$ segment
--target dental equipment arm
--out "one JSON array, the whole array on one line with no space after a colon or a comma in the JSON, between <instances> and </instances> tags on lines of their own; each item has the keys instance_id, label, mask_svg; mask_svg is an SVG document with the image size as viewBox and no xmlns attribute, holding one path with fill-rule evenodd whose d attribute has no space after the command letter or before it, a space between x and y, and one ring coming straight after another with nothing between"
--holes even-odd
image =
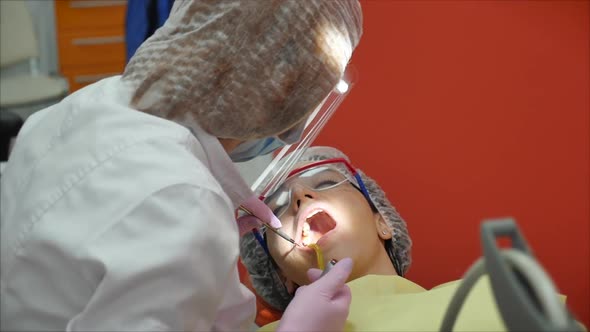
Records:
<instances>
[{"instance_id":1,"label":"dental equipment arm","mask_svg":"<svg viewBox=\"0 0 590 332\"><path fill-rule=\"evenodd\" d=\"M551 280L543 269L536 261L532 255L525 240L521 235L513 219L490 220L482 223L481 234L484 256L475 262L466 274L450 303L439 331L451 331L462 306L470 291L480 277L487 272L489 276L497 306L506 326L509 331L535 331L548 332L583 331L559 299L555 288ZM495 243L498 236L510 236L513 248L500 251Z\"/></svg>"}]
</instances>

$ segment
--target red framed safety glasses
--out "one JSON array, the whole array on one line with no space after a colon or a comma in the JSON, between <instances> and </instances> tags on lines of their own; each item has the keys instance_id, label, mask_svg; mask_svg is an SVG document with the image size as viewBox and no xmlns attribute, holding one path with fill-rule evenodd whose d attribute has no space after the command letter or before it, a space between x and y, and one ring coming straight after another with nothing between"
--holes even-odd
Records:
<instances>
[{"instance_id":1,"label":"red framed safety glasses","mask_svg":"<svg viewBox=\"0 0 590 332\"><path fill-rule=\"evenodd\" d=\"M359 189L368 201L372 204L372 202L364 184L359 174L349 161L343 158L332 158L311 163L295 169L290 172L283 183L274 190L261 198L279 219L288 208L292 201L292 189L295 184L302 186L314 191L323 191L333 189L345 183L349 182Z\"/></svg>"}]
</instances>

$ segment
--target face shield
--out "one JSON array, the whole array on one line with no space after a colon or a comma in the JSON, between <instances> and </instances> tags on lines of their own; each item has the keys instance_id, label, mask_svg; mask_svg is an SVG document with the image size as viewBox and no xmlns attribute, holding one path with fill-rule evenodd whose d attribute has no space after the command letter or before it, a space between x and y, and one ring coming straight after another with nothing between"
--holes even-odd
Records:
<instances>
[{"instance_id":1,"label":"face shield","mask_svg":"<svg viewBox=\"0 0 590 332\"><path fill-rule=\"evenodd\" d=\"M356 79L356 73L353 67L349 66L341 79L330 93L314 110L304 122L278 135L281 140L295 142L281 148L278 152L275 157L257 179L251 187L251 190L258 195L261 200L269 193L274 191L282 184L301 157L306 150L316 138L322 129L349 93ZM277 228L270 226L268 218L261 218L243 205L239 208L244 213L257 216L267 228L291 243L298 245L294 240Z\"/></svg>"},{"instance_id":2,"label":"face shield","mask_svg":"<svg viewBox=\"0 0 590 332\"><path fill-rule=\"evenodd\" d=\"M255 193L264 198L267 193L274 191L285 179L306 150L313 142L328 121L349 93L354 84L356 77L354 68L349 66L345 72L342 78L336 86L330 93L316 108L305 121L291 129L277 136L286 143L295 142L281 148L276 154L274 158L254 183L251 188Z\"/></svg>"}]
</instances>

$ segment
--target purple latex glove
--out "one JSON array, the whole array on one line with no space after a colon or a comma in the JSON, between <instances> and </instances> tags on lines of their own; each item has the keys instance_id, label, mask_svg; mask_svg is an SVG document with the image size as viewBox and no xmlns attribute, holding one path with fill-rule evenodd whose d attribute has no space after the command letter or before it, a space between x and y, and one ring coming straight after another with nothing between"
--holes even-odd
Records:
<instances>
[{"instance_id":1,"label":"purple latex glove","mask_svg":"<svg viewBox=\"0 0 590 332\"><path fill-rule=\"evenodd\" d=\"M312 283L297 289L295 296L287 308L283 315L277 330L279 332L295 331L300 332L316 332L325 331L334 332L343 330L348 316L351 299L351 292L349 287L345 283L351 272L353 263L349 257L341 260L326 274L320 278L322 271L318 269L309 269L308 276Z\"/></svg>"}]
</instances>

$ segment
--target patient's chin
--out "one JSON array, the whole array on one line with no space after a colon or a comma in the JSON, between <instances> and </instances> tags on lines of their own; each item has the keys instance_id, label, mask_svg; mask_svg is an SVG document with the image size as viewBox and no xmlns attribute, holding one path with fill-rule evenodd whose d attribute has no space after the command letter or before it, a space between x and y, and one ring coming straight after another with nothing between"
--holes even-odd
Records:
<instances>
[{"instance_id":1,"label":"patient's chin","mask_svg":"<svg viewBox=\"0 0 590 332\"><path fill-rule=\"evenodd\" d=\"M294 281L290 280L286 280L285 282L285 286L289 294L294 294L298 286Z\"/></svg>"}]
</instances>

